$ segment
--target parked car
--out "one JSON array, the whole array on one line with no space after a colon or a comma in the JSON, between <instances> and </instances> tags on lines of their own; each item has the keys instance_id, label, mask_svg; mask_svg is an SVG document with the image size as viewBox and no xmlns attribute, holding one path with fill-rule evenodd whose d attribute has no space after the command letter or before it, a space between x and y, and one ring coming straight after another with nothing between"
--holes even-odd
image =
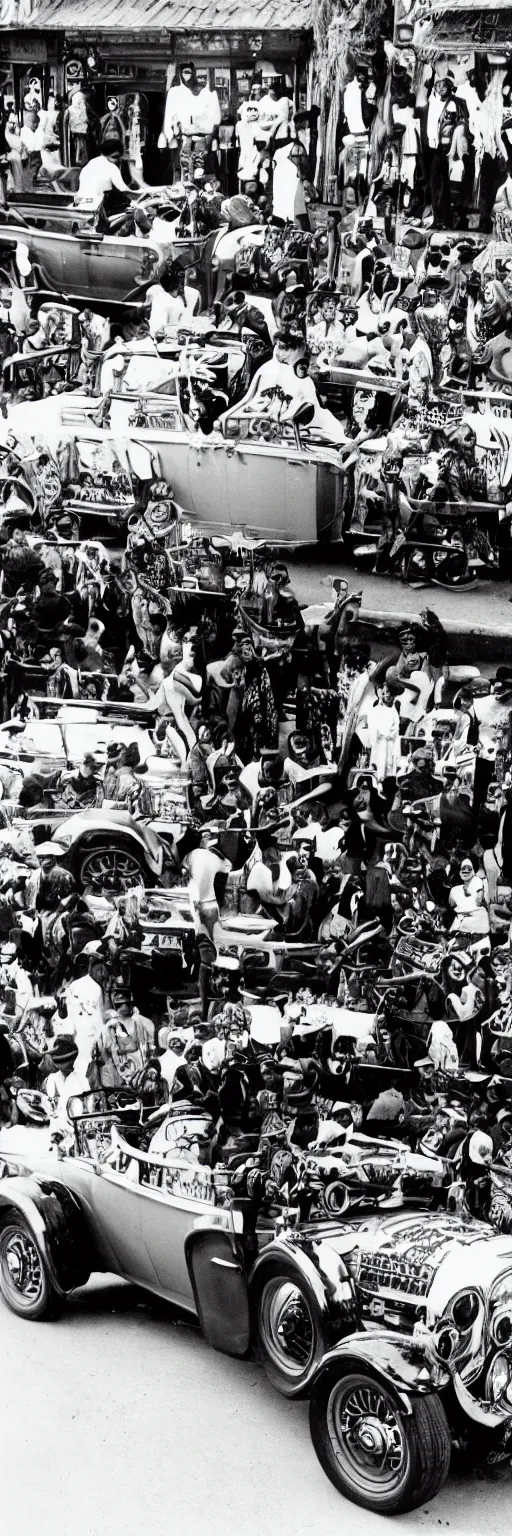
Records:
<instances>
[{"instance_id":1,"label":"parked car","mask_svg":"<svg viewBox=\"0 0 512 1536\"><path fill-rule=\"evenodd\" d=\"M295 545L335 541L341 537L344 474L340 449L322 440L319 433L304 421L274 422L265 417L243 418L229 417L224 434L213 432L208 436L189 429L176 396L155 396L153 390L147 400L141 398L131 409L131 424L123 424L128 411L125 401L114 401L115 427L96 426L92 419L99 405L96 399L73 394L35 402L31 414L31 430L51 445L70 437L82 459L115 445L116 432L137 451L144 447L158 468L158 476L166 481L179 505L188 510L186 514L214 534L231 534L235 528L271 543ZM13 431L27 434L26 406L16 404L10 411L9 424Z\"/></svg>"},{"instance_id":2,"label":"parked car","mask_svg":"<svg viewBox=\"0 0 512 1536\"><path fill-rule=\"evenodd\" d=\"M46 718L30 720L20 728L20 722L7 721L0 725L0 761L19 764L22 770L38 773L58 772L79 765L87 752L104 761L108 744L137 745L141 763L145 762L155 752L150 730L133 720L116 717L112 710L109 717L100 704L87 711L80 700L73 708L73 702L57 700L61 719Z\"/></svg>"},{"instance_id":3,"label":"parked car","mask_svg":"<svg viewBox=\"0 0 512 1536\"><path fill-rule=\"evenodd\" d=\"M37 822L30 820L35 841L47 841L50 831L56 848L56 857L64 856L64 862L72 871L81 887L87 886L96 893L117 894L141 884L151 887L165 880L166 863L170 862L176 874L180 862L173 856L173 846L184 830L185 822L174 824L168 820L135 820L127 811L112 809L104 810L92 809L61 817L56 825L51 812L48 817L39 813Z\"/></svg>"},{"instance_id":4,"label":"parked car","mask_svg":"<svg viewBox=\"0 0 512 1536\"><path fill-rule=\"evenodd\" d=\"M510 1435L512 1423L512 1238L494 1236L486 1223L442 1208L444 1168L439 1160L416 1157L403 1147L355 1136L347 1155L303 1155L280 1201L275 1192L280 1180L271 1152L257 1154L248 1162L238 1139L215 1166L212 1122L203 1109L177 1105L148 1117L128 1091L113 1099L104 1092L77 1096L67 1105L75 1133L75 1150L58 1161L43 1153L2 1152L4 1177L0 1184L0 1292L11 1310L28 1319L51 1317L68 1294L99 1270L113 1272L172 1303L198 1321L208 1344L242 1359L258 1344L271 1382L288 1398L310 1395L310 1424L314 1448L329 1478L351 1501L385 1515L424 1505L443 1485L450 1465L451 1438L494 1430L497 1444Z\"/></svg>"}]
</instances>

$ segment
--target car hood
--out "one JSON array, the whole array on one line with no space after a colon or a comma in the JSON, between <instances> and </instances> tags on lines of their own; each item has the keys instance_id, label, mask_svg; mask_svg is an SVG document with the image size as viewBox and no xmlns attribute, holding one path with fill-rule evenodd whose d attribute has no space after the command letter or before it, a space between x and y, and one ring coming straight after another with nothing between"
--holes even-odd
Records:
<instances>
[{"instance_id":1,"label":"car hood","mask_svg":"<svg viewBox=\"0 0 512 1536\"><path fill-rule=\"evenodd\" d=\"M495 1235L486 1223L441 1212L400 1211L367 1218L360 1222L347 1222L335 1246L344 1259L357 1284L365 1291L383 1298L400 1295L426 1307L426 1323L431 1326L444 1314L452 1297L469 1284L480 1288L485 1296L500 1274L512 1271L512 1236Z\"/></svg>"}]
</instances>

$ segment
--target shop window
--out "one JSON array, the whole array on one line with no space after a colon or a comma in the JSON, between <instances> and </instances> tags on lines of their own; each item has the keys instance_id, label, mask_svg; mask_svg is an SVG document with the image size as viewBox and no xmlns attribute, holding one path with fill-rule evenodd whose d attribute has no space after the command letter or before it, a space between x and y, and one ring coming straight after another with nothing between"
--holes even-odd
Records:
<instances>
[{"instance_id":1,"label":"shop window","mask_svg":"<svg viewBox=\"0 0 512 1536\"><path fill-rule=\"evenodd\" d=\"M218 96L221 109L221 118L223 122L227 121L230 115L231 93L231 72L229 66L216 66L214 72L214 87Z\"/></svg>"}]
</instances>

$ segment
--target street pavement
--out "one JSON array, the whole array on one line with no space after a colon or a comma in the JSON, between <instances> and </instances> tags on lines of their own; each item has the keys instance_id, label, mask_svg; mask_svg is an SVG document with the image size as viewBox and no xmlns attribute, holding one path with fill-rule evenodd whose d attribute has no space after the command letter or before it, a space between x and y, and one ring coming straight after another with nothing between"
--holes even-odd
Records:
<instances>
[{"instance_id":1,"label":"street pavement","mask_svg":"<svg viewBox=\"0 0 512 1536\"><path fill-rule=\"evenodd\" d=\"M28 1323L15 1318L0 1302L0 1357L2 1361L2 1407L0 1411L0 1468L2 1476L2 1530L22 1536L139 1536L267 1536L384 1536L394 1524L344 1501L326 1479L310 1443L306 1404L289 1403L272 1391L259 1364L232 1360L211 1351L194 1328L178 1321L170 1310L108 1276L97 1278L71 1298L57 1323ZM511 1489L508 1471L504 1481L450 1480L434 1502L396 1522L397 1536L421 1536L448 1528L452 1536L509 1536Z\"/></svg>"},{"instance_id":2,"label":"street pavement","mask_svg":"<svg viewBox=\"0 0 512 1536\"><path fill-rule=\"evenodd\" d=\"M284 557L289 568L291 583L301 604L329 603L331 592L330 575L345 576L351 592L363 591L363 608L394 613L418 614L427 607L434 610L442 622L449 620L475 626L487 626L512 633L512 583L503 581L492 583L482 579L475 591L452 593L435 586L415 590L399 579L358 571L333 549L330 553L317 547L308 552L286 553Z\"/></svg>"}]
</instances>

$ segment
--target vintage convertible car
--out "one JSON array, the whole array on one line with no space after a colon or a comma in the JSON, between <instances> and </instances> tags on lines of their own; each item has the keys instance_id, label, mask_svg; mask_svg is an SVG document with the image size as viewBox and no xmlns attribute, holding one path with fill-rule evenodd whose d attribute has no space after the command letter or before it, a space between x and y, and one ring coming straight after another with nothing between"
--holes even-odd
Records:
<instances>
[{"instance_id":1,"label":"vintage convertible car","mask_svg":"<svg viewBox=\"0 0 512 1536\"><path fill-rule=\"evenodd\" d=\"M38 289L47 296L53 294L86 304L94 303L96 308L114 304L136 303L140 306L144 301L144 286L149 284L165 256L171 252L172 242L162 244L143 234L98 234L92 226L92 220L80 209L70 207L66 212L34 212L30 223L14 208L2 210L0 234L0 261L2 269L16 281L14 255L18 242L26 246L38 280Z\"/></svg>"},{"instance_id":2,"label":"vintage convertible car","mask_svg":"<svg viewBox=\"0 0 512 1536\"><path fill-rule=\"evenodd\" d=\"M17 282L14 254L18 241L26 246L36 274L38 289L47 295L54 294L99 307L128 304L136 309L145 304L145 291L163 259L171 256L193 275L202 307L210 308L217 286L221 291L226 277L232 272L237 251L250 242L254 246L262 241L265 231L257 225L231 232L225 224L203 236L195 237L175 225L179 210L172 189L143 190L129 208L116 212L105 222L104 233L96 228L95 214L69 196L56 193L13 198L7 208L0 209L0 267ZM151 233L143 233L136 221L137 209L155 218Z\"/></svg>"},{"instance_id":3,"label":"vintage convertible car","mask_svg":"<svg viewBox=\"0 0 512 1536\"><path fill-rule=\"evenodd\" d=\"M120 424L127 407L123 398L116 400L116 433L109 427L95 426L92 419L98 407L97 400L61 396L35 403L30 427L51 445L69 435L75 441L80 462L116 445L118 432L128 444L134 461L140 447L153 459L154 477L166 480L178 504L200 524L215 533L230 534L235 529L272 543L302 544L337 541L341 534L344 474L339 449L323 441L320 433L305 421L274 422L265 416L229 417L224 430L205 435L188 427L176 397L151 394L146 400L142 394L132 412L133 422L128 428ZM16 405L9 412L9 427L26 435L26 406Z\"/></svg>"},{"instance_id":4,"label":"vintage convertible car","mask_svg":"<svg viewBox=\"0 0 512 1536\"><path fill-rule=\"evenodd\" d=\"M55 858L63 858L73 872L80 886L88 886L94 893L119 894L140 884L150 886L162 880L167 859L171 859L175 840L181 836L188 819L184 811L182 821L173 822L168 818L134 819L126 810L106 808L80 811L70 814L57 809L31 816L30 821L36 844L46 842L51 833L55 846ZM14 825L24 825L24 819L14 817Z\"/></svg>"},{"instance_id":5,"label":"vintage convertible car","mask_svg":"<svg viewBox=\"0 0 512 1536\"><path fill-rule=\"evenodd\" d=\"M15 1313L31 1320L50 1316L68 1294L99 1270L114 1272L165 1299L198 1320L206 1340L215 1348L243 1359L258 1341L271 1382L288 1397L311 1395L310 1430L319 1459L335 1486L355 1502L380 1513L397 1513L425 1503L442 1486L450 1466L451 1438L492 1429L498 1446L512 1429L512 1238L496 1236L479 1220L440 1209L445 1168L438 1160L417 1157L398 1145L357 1137L336 1155L298 1154L283 1184L290 1149L261 1148L249 1159L239 1139L221 1149L221 1162L212 1155L213 1124L204 1110L182 1105L155 1112L143 1112L129 1089L114 1099L103 1091L69 1100L76 1145L58 1161L46 1152L12 1153L5 1131L0 1142L4 1176L0 1185L0 1294Z\"/></svg>"}]
</instances>

